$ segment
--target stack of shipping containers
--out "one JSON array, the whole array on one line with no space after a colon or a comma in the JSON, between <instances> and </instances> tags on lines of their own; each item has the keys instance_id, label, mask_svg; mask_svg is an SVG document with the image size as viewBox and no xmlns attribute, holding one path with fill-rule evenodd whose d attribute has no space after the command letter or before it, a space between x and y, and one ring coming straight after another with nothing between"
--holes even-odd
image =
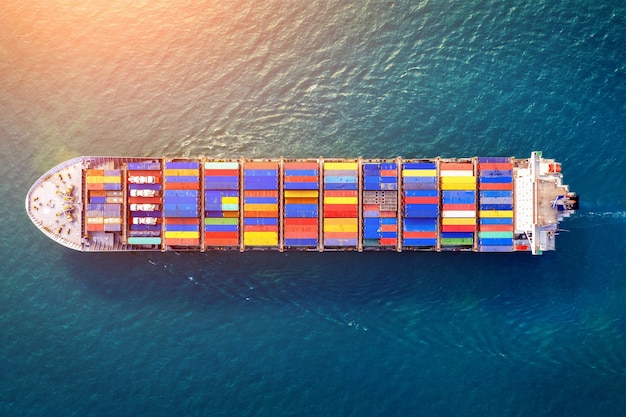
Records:
<instances>
[{"instance_id":1,"label":"stack of shipping containers","mask_svg":"<svg viewBox=\"0 0 626 417\"><path fill-rule=\"evenodd\" d=\"M403 192L403 247L410 247L435 249L437 245L437 237L439 210L439 196L436 163L431 161L403 162L402 170Z\"/></svg>"},{"instance_id":2,"label":"stack of shipping containers","mask_svg":"<svg viewBox=\"0 0 626 417\"><path fill-rule=\"evenodd\" d=\"M139 184L131 183L128 184L128 204L156 204L160 209L162 200L161 195L162 187L161 164L158 162L129 162L126 166L128 178L142 176L155 178L155 182ZM159 210L149 211L131 211L128 219L129 229L127 243L135 245L161 245L161 222L162 212ZM134 224L133 218L144 218L157 219L155 224ZM153 191L154 197L147 197L131 196L135 191L142 192L142 190L148 190Z\"/></svg>"},{"instance_id":3,"label":"stack of shipping containers","mask_svg":"<svg viewBox=\"0 0 626 417\"><path fill-rule=\"evenodd\" d=\"M442 214L441 247L456 247L469 248L473 247L476 228L476 178L474 174L474 164L470 162L440 162L440 176L442 195Z\"/></svg>"},{"instance_id":4,"label":"stack of shipping containers","mask_svg":"<svg viewBox=\"0 0 626 417\"><path fill-rule=\"evenodd\" d=\"M513 252L513 168L510 158L491 157L489 158L478 158L480 210L479 215L479 252Z\"/></svg>"},{"instance_id":5,"label":"stack of shipping containers","mask_svg":"<svg viewBox=\"0 0 626 417\"><path fill-rule=\"evenodd\" d=\"M204 221L205 247L233 247L239 245L239 162L205 162L204 166L205 184L205 217Z\"/></svg>"},{"instance_id":6,"label":"stack of shipping containers","mask_svg":"<svg viewBox=\"0 0 626 417\"><path fill-rule=\"evenodd\" d=\"M390 162L380 163L363 163L363 193L362 197L363 207L363 246L397 246L398 240L398 179L397 164Z\"/></svg>"},{"instance_id":7,"label":"stack of shipping containers","mask_svg":"<svg viewBox=\"0 0 626 417\"><path fill-rule=\"evenodd\" d=\"M87 194L86 221L86 232L120 232L122 227L122 213L121 174L121 170L94 170L90 169L86 171Z\"/></svg>"},{"instance_id":8,"label":"stack of shipping containers","mask_svg":"<svg viewBox=\"0 0 626 417\"><path fill-rule=\"evenodd\" d=\"M324 162L323 229L325 247L358 247L358 162L353 162Z\"/></svg>"},{"instance_id":9,"label":"stack of shipping containers","mask_svg":"<svg viewBox=\"0 0 626 417\"><path fill-rule=\"evenodd\" d=\"M292 247L317 248L319 232L318 222L319 212L319 162L303 161L284 162L284 179L283 183L284 193L284 246Z\"/></svg>"},{"instance_id":10,"label":"stack of shipping containers","mask_svg":"<svg viewBox=\"0 0 626 417\"><path fill-rule=\"evenodd\" d=\"M196 247L200 245L200 227L199 223L200 213L200 163L196 161L166 161L164 172L164 220L165 224L164 239L165 245L170 246Z\"/></svg>"},{"instance_id":11,"label":"stack of shipping containers","mask_svg":"<svg viewBox=\"0 0 626 417\"><path fill-rule=\"evenodd\" d=\"M244 246L261 247L278 246L279 222L279 194L278 173L279 167L277 162L244 162L244 199L243 240Z\"/></svg>"}]
</instances>

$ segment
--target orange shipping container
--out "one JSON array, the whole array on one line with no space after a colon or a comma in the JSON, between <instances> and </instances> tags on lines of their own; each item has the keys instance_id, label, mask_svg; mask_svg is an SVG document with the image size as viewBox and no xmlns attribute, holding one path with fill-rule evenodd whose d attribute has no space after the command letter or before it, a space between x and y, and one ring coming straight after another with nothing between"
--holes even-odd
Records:
<instances>
[{"instance_id":1,"label":"orange shipping container","mask_svg":"<svg viewBox=\"0 0 626 417\"><path fill-rule=\"evenodd\" d=\"M324 196L327 197L357 197L358 195L358 191L346 190L325 190L324 192Z\"/></svg>"},{"instance_id":2,"label":"orange shipping container","mask_svg":"<svg viewBox=\"0 0 626 417\"><path fill-rule=\"evenodd\" d=\"M205 240L205 245L208 247L219 247L234 246L238 246L239 244L238 238L212 238L206 237Z\"/></svg>"},{"instance_id":3,"label":"orange shipping container","mask_svg":"<svg viewBox=\"0 0 626 417\"><path fill-rule=\"evenodd\" d=\"M278 191L276 190L245 190L244 193L244 197L278 197Z\"/></svg>"},{"instance_id":4,"label":"orange shipping container","mask_svg":"<svg viewBox=\"0 0 626 417\"><path fill-rule=\"evenodd\" d=\"M471 163L458 163L442 162L440 165L440 170L462 170L473 171L473 164Z\"/></svg>"},{"instance_id":5,"label":"orange shipping container","mask_svg":"<svg viewBox=\"0 0 626 417\"><path fill-rule=\"evenodd\" d=\"M276 162L245 162L244 165L244 170L277 170L278 168L278 163Z\"/></svg>"}]
</instances>

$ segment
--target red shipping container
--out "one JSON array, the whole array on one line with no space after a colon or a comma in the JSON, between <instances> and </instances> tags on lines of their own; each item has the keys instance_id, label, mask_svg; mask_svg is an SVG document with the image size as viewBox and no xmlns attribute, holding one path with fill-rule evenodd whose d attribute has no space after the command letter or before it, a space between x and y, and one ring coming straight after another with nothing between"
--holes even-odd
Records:
<instances>
[{"instance_id":1,"label":"red shipping container","mask_svg":"<svg viewBox=\"0 0 626 417\"><path fill-rule=\"evenodd\" d=\"M438 204L440 200L439 197L419 197L412 196L408 197L404 197L404 203L407 204Z\"/></svg>"},{"instance_id":2,"label":"red shipping container","mask_svg":"<svg viewBox=\"0 0 626 417\"><path fill-rule=\"evenodd\" d=\"M500 190L504 191L513 189L513 183L480 183L479 185L479 189L482 190Z\"/></svg>"},{"instance_id":3,"label":"red shipping container","mask_svg":"<svg viewBox=\"0 0 626 417\"><path fill-rule=\"evenodd\" d=\"M482 163L478 165L479 170L512 170L512 164L510 163Z\"/></svg>"},{"instance_id":4,"label":"red shipping container","mask_svg":"<svg viewBox=\"0 0 626 417\"><path fill-rule=\"evenodd\" d=\"M317 231L309 232L308 232L285 230L285 239L314 239L318 237L318 235Z\"/></svg>"},{"instance_id":5,"label":"red shipping container","mask_svg":"<svg viewBox=\"0 0 626 417\"><path fill-rule=\"evenodd\" d=\"M318 177L314 176L285 176L284 182L289 183L316 183L319 181Z\"/></svg>"},{"instance_id":6,"label":"red shipping container","mask_svg":"<svg viewBox=\"0 0 626 417\"><path fill-rule=\"evenodd\" d=\"M357 217L358 213L358 209L356 205L324 205L324 211L323 213L324 217L348 217L350 218Z\"/></svg>"},{"instance_id":7,"label":"red shipping container","mask_svg":"<svg viewBox=\"0 0 626 417\"><path fill-rule=\"evenodd\" d=\"M166 218L165 219L165 223L168 224L176 224L180 225L187 224L199 224L199 219L197 218L180 218L168 217Z\"/></svg>"},{"instance_id":8,"label":"red shipping container","mask_svg":"<svg viewBox=\"0 0 626 417\"><path fill-rule=\"evenodd\" d=\"M515 248L515 250L520 251L528 251L530 250L530 246L528 245L516 245Z\"/></svg>"},{"instance_id":9,"label":"red shipping container","mask_svg":"<svg viewBox=\"0 0 626 417\"><path fill-rule=\"evenodd\" d=\"M239 173L239 169L205 169L205 176L213 176L232 177L238 177Z\"/></svg>"},{"instance_id":10,"label":"red shipping container","mask_svg":"<svg viewBox=\"0 0 626 417\"><path fill-rule=\"evenodd\" d=\"M471 225L442 225L441 227L441 231L444 232L474 232L475 230L475 226Z\"/></svg>"},{"instance_id":11,"label":"red shipping container","mask_svg":"<svg viewBox=\"0 0 626 417\"><path fill-rule=\"evenodd\" d=\"M413 239L424 238L436 238L438 233L434 232L403 232L403 237L408 239L413 238Z\"/></svg>"},{"instance_id":12,"label":"red shipping container","mask_svg":"<svg viewBox=\"0 0 626 417\"><path fill-rule=\"evenodd\" d=\"M196 182L165 182L164 186L166 190L199 190L200 186L200 184Z\"/></svg>"},{"instance_id":13,"label":"red shipping container","mask_svg":"<svg viewBox=\"0 0 626 417\"><path fill-rule=\"evenodd\" d=\"M397 239L395 238L381 238L379 241L380 244L384 246L396 246L397 244Z\"/></svg>"},{"instance_id":14,"label":"red shipping container","mask_svg":"<svg viewBox=\"0 0 626 417\"><path fill-rule=\"evenodd\" d=\"M383 218L393 218L397 217L397 212L393 211L382 211L380 212L378 217Z\"/></svg>"},{"instance_id":15,"label":"red shipping container","mask_svg":"<svg viewBox=\"0 0 626 417\"><path fill-rule=\"evenodd\" d=\"M480 225L479 227L480 231L487 232L513 232L513 225Z\"/></svg>"},{"instance_id":16,"label":"red shipping container","mask_svg":"<svg viewBox=\"0 0 626 417\"><path fill-rule=\"evenodd\" d=\"M286 162L284 163L284 167L285 169L294 170L308 170L319 169L319 166L317 162L313 162L311 161L309 162Z\"/></svg>"},{"instance_id":17,"label":"red shipping container","mask_svg":"<svg viewBox=\"0 0 626 417\"><path fill-rule=\"evenodd\" d=\"M316 228L318 223L318 218L285 218L283 223L287 226L296 225L314 225Z\"/></svg>"},{"instance_id":18,"label":"red shipping container","mask_svg":"<svg viewBox=\"0 0 626 417\"><path fill-rule=\"evenodd\" d=\"M157 182L160 182L161 174L162 176L162 171L158 170L128 170L127 173L128 177L133 176L153 176L157 177Z\"/></svg>"},{"instance_id":19,"label":"red shipping container","mask_svg":"<svg viewBox=\"0 0 626 417\"><path fill-rule=\"evenodd\" d=\"M381 170L381 176L384 177L393 177L397 176L397 171L395 170Z\"/></svg>"},{"instance_id":20,"label":"red shipping container","mask_svg":"<svg viewBox=\"0 0 626 417\"><path fill-rule=\"evenodd\" d=\"M153 204L159 204L163 203L161 197L128 197L128 203L131 204L146 204L144 203Z\"/></svg>"},{"instance_id":21,"label":"red shipping container","mask_svg":"<svg viewBox=\"0 0 626 417\"><path fill-rule=\"evenodd\" d=\"M244 211L244 217L247 218L277 218L278 216L278 210L270 211L253 211L247 210L249 211Z\"/></svg>"},{"instance_id":22,"label":"red shipping container","mask_svg":"<svg viewBox=\"0 0 626 417\"><path fill-rule=\"evenodd\" d=\"M205 232L205 238L216 239L238 239L239 236L238 232Z\"/></svg>"},{"instance_id":23,"label":"red shipping container","mask_svg":"<svg viewBox=\"0 0 626 417\"><path fill-rule=\"evenodd\" d=\"M205 246L209 247L228 246L239 246L239 243L238 239L213 239L205 238Z\"/></svg>"},{"instance_id":24,"label":"red shipping container","mask_svg":"<svg viewBox=\"0 0 626 417\"><path fill-rule=\"evenodd\" d=\"M285 230L288 230L294 232L313 232L317 233L318 229L318 227L317 226L307 225L292 225L290 226L285 226Z\"/></svg>"},{"instance_id":25,"label":"red shipping container","mask_svg":"<svg viewBox=\"0 0 626 417\"><path fill-rule=\"evenodd\" d=\"M390 225L382 224L380 227L380 231L383 232L393 232L397 231L397 225Z\"/></svg>"},{"instance_id":26,"label":"red shipping container","mask_svg":"<svg viewBox=\"0 0 626 417\"><path fill-rule=\"evenodd\" d=\"M89 195L93 197L106 197L107 195L107 191L101 190L94 190L90 192Z\"/></svg>"}]
</instances>

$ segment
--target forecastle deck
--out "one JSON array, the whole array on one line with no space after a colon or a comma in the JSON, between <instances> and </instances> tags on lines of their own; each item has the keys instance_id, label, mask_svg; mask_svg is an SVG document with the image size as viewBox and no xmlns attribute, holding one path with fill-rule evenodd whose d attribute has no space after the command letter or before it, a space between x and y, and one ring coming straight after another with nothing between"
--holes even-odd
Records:
<instances>
[{"instance_id":1,"label":"forecastle deck","mask_svg":"<svg viewBox=\"0 0 626 417\"><path fill-rule=\"evenodd\" d=\"M66 247L88 252L121 251L298 250L309 251L411 251L540 252L555 249L554 239L560 221L578 208L578 197L563 184L560 164L534 151L529 159L496 157L409 159L254 159L78 157L52 168L33 185L26 198L26 209L33 223L48 236Z\"/></svg>"}]
</instances>

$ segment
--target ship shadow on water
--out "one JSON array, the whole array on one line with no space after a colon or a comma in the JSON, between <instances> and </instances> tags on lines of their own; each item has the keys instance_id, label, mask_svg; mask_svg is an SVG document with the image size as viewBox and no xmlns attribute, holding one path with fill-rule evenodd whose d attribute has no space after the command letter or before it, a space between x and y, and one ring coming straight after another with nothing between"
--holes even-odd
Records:
<instances>
[{"instance_id":1,"label":"ship shadow on water","mask_svg":"<svg viewBox=\"0 0 626 417\"><path fill-rule=\"evenodd\" d=\"M576 274L570 274L564 260L553 252L537 258L527 254L506 254L389 252L369 253L339 252L318 253L310 252L255 252L159 253L82 253L63 251L63 263L68 274L100 297L119 300L139 298L164 299L182 299L197 306L236 303L243 300L258 303L333 301L365 306L386 300L392 302L444 302L450 297L462 293L491 303L495 309L501 301L518 298L538 297L547 301L556 292L575 292L579 283Z\"/></svg>"}]
</instances>

